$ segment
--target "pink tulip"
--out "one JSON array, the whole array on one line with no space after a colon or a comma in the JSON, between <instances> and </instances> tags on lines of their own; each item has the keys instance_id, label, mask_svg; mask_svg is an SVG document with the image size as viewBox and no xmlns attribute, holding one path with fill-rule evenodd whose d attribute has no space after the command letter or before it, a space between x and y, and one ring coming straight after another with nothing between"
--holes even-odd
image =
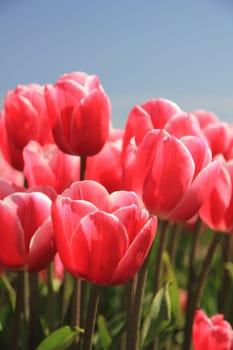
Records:
<instances>
[{"instance_id":1,"label":"pink tulip","mask_svg":"<svg viewBox=\"0 0 233 350\"><path fill-rule=\"evenodd\" d=\"M209 111L203 110L196 110L192 112L198 120L198 121L200 125L201 129L203 129L208 125L212 123L214 123L218 121L218 117L213 113Z\"/></svg>"},{"instance_id":2,"label":"pink tulip","mask_svg":"<svg viewBox=\"0 0 233 350\"><path fill-rule=\"evenodd\" d=\"M45 268L52 260L56 250L53 235L53 229L50 217L51 200L46 195L37 192L31 193L15 192L4 198L0 203L0 238L1 242L0 251L0 265L6 269L14 269L26 267L30 271L39 270Z\"/></svg>"},{"instance_id":3,"label":"pink tulip","mask_svg":"<svg viewBox=\"0 0 233 350\"><path fill-rule=\"evenodd\" d=\"M148 253L156 233L157 225L157 219L154 217L149 218L147 210L141 208L136 193L123 191L114 192L110 195L103 186L93 181L86 181L74 183L69 189L65 190L63 194L58 196L52 207L52 218L55 231L56 242L59 254L64 265L67 270L76 277L101 285L114 285L124 283L131 279L135 275L145 259Z\"/></svg>"},{"instance_id":4,"label":"pink tulip","mask_svg":"<svg viewBox=\"0 0 233 350\"><path fill-rule=\"evenodd\" d=\"M165 125L172 116L177 113L182 111L174 102L164 99L151 99L139 106L137 105L132 109L129 115L127 120L123 142L123 153L125 153L127 149L133 141L137 147L141 141L146 134L154 129L163 129Z\"/></svg>"},{"instance_id":5,"label":"pink tulip","mask_svg":"<svg viewBox=\"0 0 233 350\"><path fill-rule=\"evenodd\" d=\"M193 328L193 342L194 350L233 350L233 331L229 323L224 320L224 315L218 314L210 318L208 318L202 310L197 310L195 314Z\"/></svg>"},{"instance_id":6,"label":"pink tulip","mask_svg":"<svg viewBox=\"0 0 233 350\"><path fill-rule=\"evenodd\" d=\"M114 191L122 189L122 165L121 160L122 144L122 140L123 130L118 130L112 129L110 135L109 139L103 148L98 154L87 159L87 165L85 179L90 180L94 180L102 184L110 193Z\"/></svg>"},{"instance_id":7,"label":"pink tulip","mask_svg":"<svg viewBox=\"0 0 233 350\"><path fill-rule=\"evenodd\" d=\"M103 147L108 138L109 130L109 125L111 108L109 99L102 87L97 76L87 74L80 72L74 72L72 73L63 75L53 86L47 86L45 91L46 100L54 137L57 144L62 151L71 154L83 156L89 156L98 153Z\"/></svg>"},{"instance_id":8,"label":"pink tulip","mask_svg":"<svg viewBox=\"0 0 233 350\"><path fill-rule=\"evenodd\" d=\"M151 213L172 221L186 221L196 215L202 204L211 191L219 175L220 166L217 161L212 162L211 153L206 143L202 138L193 136L187 136L179 139L165 131L157 129L147 134L144 138L135 152L130 165L129 173L131 189L137 192L141 197L146 207Z\"/></svg>"},{"instance_id":9,"label":"pink tulip","mask_svg":"<svg viewBox=\"0 0 233 350\"><path fill-rule=\"evenodd\" d=\"M72 184L72 182L79 180L79 174L80 170L79 161L79 157L75 156L68 155L64 153L54 144L47 144L43 146L39 145L36 141L32 141L27 144L23 151L24 167L24 174L27 180L28 186L48 185L53 187L57 193L61 193L63 191Z\"/></svg>"},{"instance_id":10,"label":"pink tulip","mask_svg":"<svg viewBox=\"0 0 233 350\"><path fill-rule=\"evenodd\" d=\"M200 209L199 213L200 217L205 224L214 230L217 230L225 232L233 232L233 219L232 215L233 205L233 160L226 162L223 157L218 157L221 166L220 170L220 174L210 194L206 199Z\"/></svg>"},{"instance_id":11,"label":"pink tulip","mask_svg":"<svg viewBox=\"0 0 233 350\"><path fill-rule=\"evenodd\" d=\"M23 169L22 151L25 145L31 140L37 141L42 145L46 143L53 142L53 138L51 133L44 95L44 87L34 84L16 86L16 90L8 92L4 100L4 111L2 112L0 125L2 138L1 139L2 151L7 161L15 168L19 170Z\"/></svg>"},{"instance_id":12,"label":"pink tulip","mask_svg":"<svg viewBox=\"0 0 233 350\"><path fill-rule=\"evenodd\" d=\"M232 152L233 137L233 133L231 128L226 122L222 122L218 119L216 115L210 112L206 111L194 111L193 113L199 121L199 124L205 137L212 152L213 157L220 154L229 159L229 153Z\"/></svg>"}]
</instances>

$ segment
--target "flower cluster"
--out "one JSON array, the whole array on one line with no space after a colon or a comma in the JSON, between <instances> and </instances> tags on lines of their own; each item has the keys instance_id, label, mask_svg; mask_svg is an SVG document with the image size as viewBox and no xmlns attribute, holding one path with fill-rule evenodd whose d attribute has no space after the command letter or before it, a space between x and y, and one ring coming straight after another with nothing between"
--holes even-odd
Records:
<instances>
[{"instance_id":1,"label":"flower cluster","mask_svg":"<svg viewBox=\"0 0 233 350\"><path fill-rule=\"evenodd\" d=\"M224 338L226 343L222 348L232 350L232 331L218 315L209 321L202 311L194 313L200 303L204 280L220 236L230 237L233 231L233 127L217 118L213 113L202 110L186 112L173 102L165 99L151 99L140 105L134 106L130 112L124 129L114 129L111 125L111 103L97 76L79 72L62 75L54 84L42 86L34 84L19 86L6 94L3 108L0 114L1 151L0 164L1 173L0 184L0 269L18 293L14 274L22 271L29 274L37 273L42 284L48 279L49 266L54 266L54 277L59 276L62 290L65 294L64 272L69 272L77 281L87 281L93 285L112 286L131 283L131 296L127 301L129 308L127 319L127 349L139 349L140 332L134 332L133 326L139 331L143 301L136 298L144 293L147 274L154 263L156 282L148 284L156 297L160 287L166 289L166 274L162 275L161 261L165 264L164 247L165 232L178 227L192 236L197 236L196 227L212 229L218 235L208 252L206 261L200 274L199 285L197 276L193 276L193 250L187 271L189 284L182 286L187 294L183 311L185 322L181 327L184 331L184 349L189 350L193 328L194 349L220 349L217 344ZM89 332L87 321L83 343L83 350L90 349L92 328ZM21 315L14 326L20 328L20 322L28 317L26 312L20 309ZM21 349L25 345L19 335L13 349ZM172 264L173 245L170 241L170 262L166 265ZM155 241L156 259L148 258L155 253L152 247ZM232 250L223 263L229 263ZM145 340L145 327L141 326L144 335L140 338ZM159 226L159 241L155 238ZM132 310L135 310L135 320L132 319ZM150 344L155 340L152 336Z\"/></svg>"}]
</instances>

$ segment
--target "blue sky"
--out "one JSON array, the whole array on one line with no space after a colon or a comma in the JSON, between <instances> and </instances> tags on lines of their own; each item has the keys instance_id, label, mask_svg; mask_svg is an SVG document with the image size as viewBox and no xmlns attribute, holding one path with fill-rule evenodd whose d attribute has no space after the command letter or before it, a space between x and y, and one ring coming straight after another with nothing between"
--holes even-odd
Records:
<instances>
[{"instance_id":1,"label":"blue sky","mask_svg":"<svg viewBox=\"0 0 233 350\"><path fill-rule=\"evenodd\" d=\"M105 0L0 0L0 99L18 84L35 83L52 83L63 73L80 70L92 74L97 74L112 103L112 119L114 127L124 127L130 109L136 104L140 104L150 98L164 97L173 100L182 108L189 111L200 108L204 108L215 112L221 120L233 121L233 0L119 0L115 1Z\"/></svg>"}]
</instances>

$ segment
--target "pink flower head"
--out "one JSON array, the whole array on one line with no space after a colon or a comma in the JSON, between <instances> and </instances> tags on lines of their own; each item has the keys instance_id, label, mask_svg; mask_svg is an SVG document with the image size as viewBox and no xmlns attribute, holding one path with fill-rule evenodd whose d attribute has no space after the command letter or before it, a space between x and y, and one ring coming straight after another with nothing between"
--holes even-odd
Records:
<instances>
[{"instance_id":1,"label":"pink flower head","mask_svg":"<svg viewBox=\"0 0 233 350\"><path fill-rule=\"evenodd\" d=\"M0 238L1 242L0 251L0 265L6 269L15 269L25 267L30 271L40 270L46 267L51 262L56 251L53 235L53 229L50 217L51 200L47 196L42 193L36 192L31 193L19 192L15 192L4 198L0 203Z\"/></svg>"},{"instance_id":2,"label":"pink flower head","mask_svg":"<svg viewBox=\"0 0 233 350\"><path fill-rule=\"evenodd\" d=\"M49 185L55 189L57 193L60 193L70 186L72 182L79 180L80 166L79 157L66 154L59 149L55 144L47 144L43 146L39 145L36 141L32 141L27 144L23 151L24 165L24 173L28 183L28 186Z\"/></svg>"},{"instance_id":3,"label":"pink flower head","mask_svg":"<svg viewBox=\"0 0 233 350\"><path fill-rule=\"evenodd\" d=\"M168 120L175 114L181 112L181 110L174 102L164 99L151 99L139 106L137 104L131 111L129 115L127 120L123 142L123 155L133 141L137 147L138 146L146 134L154 129L163 129Z\"/></svg>"},{"instance_id":4,"label":"pink flower head","mask_svg":"<svg viewBox=\"0 0 233 350\"><path fill-rule=\"evenodd\" d=\"M210 194L204 202L200 209L199 213L200 217L205 224L214 230L233 233L233 218L232 214L233 206L233 160L227 161L221 156L217 156L220 163L220 174Z\"/></svg>"},{"instance_id":5,"label":"pink flower head","mask_svg":"<svg viewBox=\"0 0 233 350\"><path fill-rule=\"evenodd\" d=\"M114 285L124 283L131 279L135 275L145 259L148 253L156 233L157 225L157 219L154 217L149 218L147 210L141 208L139 201L135 193L124 191L120 191L114 192L110 195L103 186L94 181L89 180L74 183L69 189L65 190L63 194L58 196L52 207L52 218L55 231L55 235L58 251L65 268L76 277L101 285Z\"/></svg>"},{"instance_id":6,"label":"pink flower head","mask_svg":"<svg viewBox=\"0 0 233 350\"><path fill-rule=\"evenodd\" d=\"M53 134L56 142L60 149L66 153L84 156L89 156L98 153L104 145L108 137L109 131L109 125L111 109L109 99L102 87L97 76L88 74L81 72L73 72L73 73L62 75L53 86L47 86L45 93Z\"/></svg>"},{"instance_id":7,"label":"pink flower head","mask_svg":"<svg viewBox=\"0 0 233 350\"><path fill-rule=\"evenodd\" d=\"M233 350L233 331L229 323L224 320L224 315L218 314L210 318L208 318L202 310L197 310L195 314L193 326L193 342L194 350Z\"/></svg>"},{"instance_id":8,"label":"pink flower head","mask_svg":"<svg viewBox=\"0 0 233 350\"><path fill-rule=\"evenodd\" d=\"M18 85L14 91L9 91L4 100L4 110L1 116L1 134L2 136L1 141L2 151L7 161L15 168L19 170L23 169L22 151L25 145L31 140L37 141L42 145L46 143L53 142L53 138L51 133L44 95L44 89L42 86L34 84L30 84L26 85Z\"/></svg>"},{"instance_id":9,"label":"pink flower head","mask_svg":"<svg viewBox=\"0 0 233 350\"><path fill-rule=\"evenodd\" d=\"M110 193L114 191L122 189L122 164L121 160L122 144L122 140L123 130L119 130L111 129L109 139L106 143L102 150L96 155L88 158L85 178L88 180L94 180L102 184Z\"/></svg>"},{"instance_id":10,"label":"pink flower head","mask_svg":"<svg viewBox=\"0 0 233 350\"><path fill-rule=\"evenodd\" d=\"M179 139L165 131L157 129L152 131L145 136L132 157L129 174L131 178L129 182L132 189L140 195L146 207L150 212L163 218L173 221L185 221L191 219L199 210L203 202L210 193L219 174L220 166L217 161L212 162L211 153L206 143L202 138L195 136L186 136Z\"/></svg>"}]
</instances>

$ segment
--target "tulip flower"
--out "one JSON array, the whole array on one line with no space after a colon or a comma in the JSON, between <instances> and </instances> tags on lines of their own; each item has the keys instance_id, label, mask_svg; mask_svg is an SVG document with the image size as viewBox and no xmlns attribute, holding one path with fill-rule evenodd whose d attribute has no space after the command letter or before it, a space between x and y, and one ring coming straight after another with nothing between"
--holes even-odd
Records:
<instances>
[{"instance_id":1,"label":"tulip flower","mask_svg":"<svg viewBox=\"0 0 233 350\"><path fill-rule=\"evenodd\" d=\"M200 110L202 111L194 111L193 113L196 117L202 130L203 134L207 141L209 146L211 149L213 157L217 155L222 155L229 160L229 156L232 152L233 136L232 128L227 122L222 122L218 119L216 115L210 112ZM221 142L218 141L221 140Z\"/></svg>"},{"instance_id":2,"label":"tulip flower","mask_svg":"<svg viewBox=\"0 0 233 350\"><path fill-rule=\"evenodd\" d=\"M53 187L57 193L61 193L63 191L72 184L72 182L79 180L80 166L79 157L66 154L59 149L55 144L47 144L43 146L34 141L30 141L26 146L23 151L24 167L24 174L27 180L28 186L48 185Z\"/></svg>"},{"instance_id":3,"label":"tulip flower","mask_svg":"<svg viewBox=\"0 0 233 350\"><path fill-rule=\"evenodd\" d=\"M223 157L218 157L221 166L220 169L220 174L210 194L206 199L201 207L199 211L199 215L203 222L208 226L214 230L225 232L233 232L233 220L232 216L233 204L233 160L226 162Z\"/></svg>"},{"instance_id":4,"label":"tulip flower","mask_svg":"<svg viewBox=\"0 0 233 350\"><path fill-rule=\"evenodd\" d=\"M124 191L119 191L109 194L104 187L96 182L88 180L74 183L69 189L65 190L63 194L58 196L52 206L52 217L55 233L56 245L63 264L68 271L77 278L84 279L100 285L115 285L127 282L135 275L145 259L148 253L156 233L157 225L157 220L154 216L149 218L147 210L141 208L139 201L135 193Z\"/></svg>"},{"instance_id":5,"label":"tulip flower","mask_svg":"<svg viewBox=\"0 0 233 350\"><path fill-rule=\"evenodd\" d=\"M4 100L4 109L2 113L0 125L2 138L1 141L2 151L6 159L12 166L18 170L22 170L23 166L22 151L25 145L31 140L37 141L42 144L53 142L46 106L44 95L44 89L42 86L34 84L30 84L28 85L18 85L14 91L9 91Z\"/></svg>"},{"instance_id":6,"label":"tulip flower","mask_svg":"<svg viewBox=\"0 0 233 350\"><path fill-rule=\"evenodd\" d=\"M10 185L10 183L15 184L19 186L23 186L24 179L23 177L23 173L13 168L5 159L1 152L0 153L0 180L8 182Z\"/></svg>"},{"instance_id":7,"label":"tulip flower","mask_svg":"<svg viewBox=\"0 0 233 350\"><path fill-rule=\"evenodd\" d=\"M47 86L45 90L46 101L54 138L57 144L62 151L71 154L83 156L89 156L98 153L102 148L107 140L109 132L110 111L111 111L109 99L102 87L97 76L87 74L80 72L74 72L72 73L63 75L53 86Z\"/></svg>"},{"instance_id":8,"label":"tulip flower","mask_svg":"<svg viewBox=\"0 0 233 350\"><path fill-rule=\"evenodd\" d=\"M182 111L174 102L164 99L152 99L147 101L140 106L136 105L131 111L128 117L125 129L123 144L123 154L126 149L133 139L136 145L138 145L146 134L154 129L163 129L165 125L172 116L177 113Z\"/></svg>"},{"instance_id":9,"label":"tulip flower","mask_svg":"<svg viewBox=\"0 0 233 350\"><path fill-rule=\"evenodd\" d=\"M6 269L10 269L27 268L28 271L36 271L47 267L52 260L56 251L53 235L53 229L50 217L51 200L44 194L37 192L30 193L16 192L5 197L0 203L0 238L1 242L0 251L0 266Z\"/></svg>"},{"instance_id":10,"label":"tulip flower","mask_svg":"<svg viewBox=\"0 0 233 350\"><path fill-rule=\"evenodd\" d=\"M186 221L192 218L197 213L204 201L210 193L219 175L220 166L217 161L212 162L211 152L206 143L202 138L194 136L187 136L179 139L165 131L157 129L152 131L146 135L135 152L134 157L130 165L131 189L139 194L150 213L172 221Z\"/></svg>"},{"instance_id":11,"label":"tulip flower","mask_svg":"<svg viewBox=\"0 0 233 350\"><path fill-rule=\"evenodd\" d=\"M87 161L85 179L90 180L94 180L102 184L110 193L118 190L122 189L122 164L121 160L122 144L122 140L123 130L119 130L111 129L110 136L108 140L101 151L96 155L88 158Z\"/></svg>"},{"instance_id":12,"label":"tulip flower","mask_svg":"<svg viewBox=\"0 0 233 350\"><path fill-rule=\"evenodd\" d=\"M194 350L233 350L233 331L229 323L224 320L224 315L218 314L210 318L208 318L202 310L197 310L195 314L193 328L193 342Z\"/></svg>"}]
</instances>

